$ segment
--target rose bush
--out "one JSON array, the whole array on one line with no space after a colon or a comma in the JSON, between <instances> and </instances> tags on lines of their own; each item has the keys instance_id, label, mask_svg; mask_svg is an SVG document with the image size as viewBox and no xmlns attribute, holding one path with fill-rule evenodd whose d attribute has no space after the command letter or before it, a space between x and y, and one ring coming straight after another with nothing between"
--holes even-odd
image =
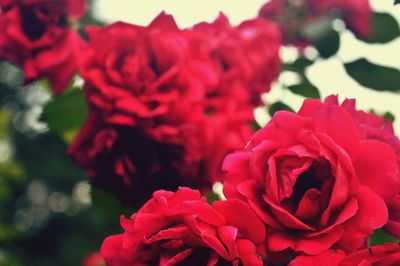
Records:
<instances>
[{"instance_id":1,"label":"rose bush","mask_svg":"<svg viewBox=\"0 0 400 266\"><path fill-rule=\"evenodd\" d=\"M77 72L76 57L77 50L81 44L80 36L69 26L70 20L77 19L84 14L86 0L64 0L60 1L42 0L33 0L29 1L19 0L12 0L6 1L4 0L0 2L0 29L0 57L10 61L16 64L22 68L24 72L24 83L27 84L44 77L48 78L55 93L60 94L68 84L72 77Z\"/></svg>"},{"instance_id":2,"label":"rose bush","mask_svg":"<svg viewBox=\"0 0 400 266\"><path fill-rule=\"evenodd\" d=\"M265 227L248 205L239 200L215 201L211 207L198 191L185 188L180 188L176 193L165 191L155 191L153 198L146 203L140 210L128 219L121 217L121 225L124 230L123 234L111 236L105 239L101 248L101 253L109 266L138 265L237 265L264 265L258 251L262 252L262 244L266 235Z\"/></svg>"},{"instance_id":3,"label":"rose bush","mask_svg":"<svg viewBox=\"0 0 400 266\"><path fill-rule=\"evenodd\" d=\"M305 100L298 114L283 111L277 112L268 124L253 135L245 150L228 155L224 162L223 168L225 172L224 193L227 198L236 198L246 201L269 227L267 236L268 248L273 256L282 252L294 253L299 252L315 255L334 247L349 253L365 246L367 237L388 222L388 212L386 203L399 193L399 168L396 154L390 145L376 139L365 139L359 131L360 126L345 107L338 105L336 96L330 96L323 102L316 100Z\"/></svg>"}]
</instances>

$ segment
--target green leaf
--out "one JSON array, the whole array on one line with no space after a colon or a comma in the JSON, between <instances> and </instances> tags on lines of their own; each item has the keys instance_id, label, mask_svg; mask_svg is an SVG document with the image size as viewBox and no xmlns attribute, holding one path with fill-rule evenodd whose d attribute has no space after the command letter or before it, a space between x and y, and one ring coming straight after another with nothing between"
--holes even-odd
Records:
<instances>
[{"instance_id":1,"label":"green leaf","mask_svg":"<svg viewBox=\"0 0 400 266\"><path fill-rule=\"evenodd\" d=\"M307 67L313 64L315 62L304 57L301 57L297 59L292 63L290 64L284 64L282 68L283 68L283 70L293 71L299 73L304 73Z\"/></svg>"},{"instance_id":2,"label":"green leaf","mask_svg":"<svg viewBox=\"0 0 400 266\"><path fill-rule=\"evenodd\" d=\"M310 25L304 29L302 33L305 38L314 44L315 48L317 49L321 57L327 58L335 54L339 50L340 42L340 37L337 31L332 28L332 21L328 18L324 18Z\"/></svg>"},{"instance_id":3,"label":"green leaf","mask_svg":"<svg viewBox=\"0 0 400 266\"><path fill-rule=\"evenodd\" d=\"M286 111L294 112L292 108L282 102L279 101L274 103L269 106L269 113L271 117L273 116L275 112L282 110L288 110Z\"/></svg>"},{"instance_id":4,"label":"green leaf","mask_svg":"<svg viewBox=\"0 0 400 266\"><path fill-rule=\"evenodd\" d=\"M322 58L328 58L336 54L339 49L340 43L340 38L339 33L332 29L316 40L314 41L314 45L317 50Z\"/></svg>"},{"instance_id":5,"label":"green leaf","mask_svg":"<svg viewBox=\"0 0 400 266\"><path fill-rule=\"evenodd\" d=\"M220 196L212 192L208 194L207 193L206 198L208 203L211 204L215 201L220 200L221 200Z\"/></svg>"},{"instance_id":6,"label":"green leaf","mask_svg":"<svg viewBox=\"0 0 400 266\"><path fill-rule=\"evenodd\" d=\"M49 102L45 107L42 116L42 120L46 122L50 128L56 132L63 137L65 141L69 143L71 142L81 126L84 122L87 116L88 111L86 101L82 90L75 89L66 92L66 93L58 97L53 101Z\"/></svg>"},{"instance_id":7,"label":"green leaf","mask_svg":"<svg viewBox=\"0 0 400 266\"><path fill-rule=\"evenodd\" d=\"M395 0L395 3L393 4L400 4L400 0Z\"/></svg>"},{"instance_id":8,"label":"green leaf","mask_svg":"<svg viewBox=\"0 0 400 266\"><path fill-rule=\"evenodd\" d=\"M385 122L389 122L393 123L395 121L395 117L392 113L387 111L388 112L382 113L377 112L373 109L369 110L369 112L377 115L383 117Z\"/></svg>"},{"instance_id":9,"label":"green leaf","mask_svg":"<svg viewBox=\"0 0 400 266\"><path fill-rule=\"evenodd\" d=\"M303 96L307 98L320 98L320 94L317 88L311 84L307 83L301 83L303 84L298 84L289 86L287 87L292 93Z\"/></svg>"},{"instance_id":10,"label":"green leaf","mask_svg":"<svg viewBox=\"0 0 400 266\"><path fill-rule=\"evenodd\" d=\"M382 91L400 91L400 71L396 69L388 67L376 65L363 58L344 65L347 73L360 84L364 86L375 90Z\"/></svg>"},{"instance_id":11,"label":"green leaf","mask_svg":"<svg viewBox=\"0 0 400 266\"><path fill-rule=\"evenodd\" d=\"M387 13L380 13L374 12L371 30L371 34L367 38L363 39L365 42L372 43L386 43L394 39L400 35L400 29L399 25L397 21L394 17Z\"/></svg>"},{"instance_id":12,"label":"green leaf","mask_svg":"<svg viewBox=\"0 0 400 266\"><path fill-rule=\"evenodd\" d=\"M392 122L392 124L395 120L395 116L390 112L387 112L383 114L383 116L385 120L385 122Z\"/></svg>"},{"instance_id":13,"label":"green leaf","mask_svg":"<svg viewBox=\"0 0 400 266\"><path fill-rule=\"evenodd\" d=\"M109 215L114 215L114 217L117 217L124 213L124 208L123 206L117 198L113 195L102 190L98 189L92 187L91 194L92 202L94 207L100 209Z\"/></svg>"},{"instance_id":14,"label":"green leaf","mask_svg":"<svg viewBox=\"0 0 400 266\"><path fill-rule=\"evenodd\" d=\"M370 236L370 242L371 246L372 246L389 242L398 242L398 239L397 239L384 231L385 230L379 229L375 231L373 235Z\"/></svg>"},{"instance_id":15,"label":"green leaf","mask_svg":"<svg viewBox=\"0 0 400 266\"><path fill-rule=\"evenodd\" d=\"M258 121L255 121L251 123L252 128L256 131L257 131L262 128L261 127L257 122Z\"/></svg>"}]
</instances>

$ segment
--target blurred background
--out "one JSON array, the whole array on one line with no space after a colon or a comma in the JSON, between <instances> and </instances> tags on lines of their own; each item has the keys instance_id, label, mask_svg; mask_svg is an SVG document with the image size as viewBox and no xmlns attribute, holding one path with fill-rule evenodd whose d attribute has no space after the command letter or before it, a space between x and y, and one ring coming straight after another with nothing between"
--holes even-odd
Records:
<instances>
[{"instance_id":1,"label":"blurred background","mask_svg":"<svg viewBox=\"0 0 400 266\"><path fill-rule=\"evenodd\" d=\"M98 251L104 237L119 232L119 215L129 215L135 210L124 208L115 197L99 190L91 189L85 172L74 167L65 150L85 117L85 102L81 96L72 98L62 97L53 99L47 81L39 81L28 86L21 86L22 75L21 70L5 61L0 61L0 265L13 266L81 265L82 259L92 252ZM341 98L356 98L359 109L373 111L393 120L396 132L400 132L400 122L398 118L400 113L400 83L384 77L388 67L396 75L400 69L400 33L398 24L400 20L400 5L394 6L392 0L370 0L373 10L380 14L389 14L390 18L377 16L376 24L383 35L391 35L383 41L370 42L362 41L346 28L344 22L337 18L332 21L331 27L339 36L338 42L327 40L328 53L320 47L307 47L302 55L295 46L288 45L281 48L282 70L270 93L262 96L266 105L255 109L257 122L262 126L270 119L272 106L276 109L289 108L297 111L305 97L311 96L323 98L332 93L339 94ZM213 21L222 10L234 25L256 16L265 0L232 1L228 0L173 0L168 1L158 0L149 1L127 0L92 0L82 24L104 24L120 20L140 25L146 25L163 10L173 15L180 27L189 27L201 21ZM305 92L289 89L300 82L306 78L317 89ZM378 68L363 65L365 72L353 67L353 62L365 63L364 58ZM77 77L71 86L81 87L82 81ZM362 80L364 76L372 76L373 82ZM296 68L300 58L306 64ZM60 122L59 113L66 120Z\"/></svg>"}]
</instances>

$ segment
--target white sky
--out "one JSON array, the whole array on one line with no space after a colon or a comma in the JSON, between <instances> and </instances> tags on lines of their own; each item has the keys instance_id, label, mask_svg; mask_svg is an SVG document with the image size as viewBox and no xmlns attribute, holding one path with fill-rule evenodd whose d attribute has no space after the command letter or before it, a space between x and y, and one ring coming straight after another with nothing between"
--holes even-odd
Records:
<instances>
[{"instance_id":1,"label":"white sky","mask_svg":"<svg viewBox=\"0 0 400 266\"><path fill-rule=\"evenodd\" d=\"M358 108L367 110L372 108L379 112L391 111L396 117L395 124L396 131L400 134L400 94L385 92L377 92L363 87L350 78L345 72L342 62L349 62L364 57L375 63L400 69L400 37L385 45L371 45L358 41L351 32L346 31L341 34L341 47L337 55L327 60L320 60L308 69L307 76L320 90L322 97L332 94L338 94L342 98L356 98ZM120 20L140 25L146 25L163 10L173 15L180 27L187 27L202 21L212 22L220 11L224 12L233 24L237 24L246 19L255 17L259 9L267 0L153 0L149 1L137 0L96 0L95 13L102 21L112 22ZM286 103L297 111L304 99L296 95L276 84L271 92L265 96L266 102L273 102L279 99ZM375 10L382 12L389 12L400 21L400 5L394 6L392 0L371 0L371 4ZM265 112L258 110L256 114L258 122L265 123L269 119ZM289 75L283 75L278 80L287 83L294 78ZM293 53L292 49L284 49L283 56L290 59Z\"/></svg>"}]
</instances>

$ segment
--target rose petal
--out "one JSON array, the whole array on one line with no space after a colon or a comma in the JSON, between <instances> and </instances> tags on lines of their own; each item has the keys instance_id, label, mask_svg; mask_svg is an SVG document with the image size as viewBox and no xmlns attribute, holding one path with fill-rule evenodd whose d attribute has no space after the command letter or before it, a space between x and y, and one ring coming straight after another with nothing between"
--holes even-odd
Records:
<instances>
[{"instance_id":1,"label":"rose petal","mask_svg":"<svg viewBox=\"0 0 400 266\"><path fill-rule=\"evenodd\" d=\"M320 214L321 210L320 199L321 201L321 192L314 188L311 188L306 191L302 198L294 215L302 219L309 219L313 218L319 214Z\"/></svg>"},{"instance_id":2,"label":"rose petal","mask_svg":"<svg viewBox=\"0 0 400 266\"><path fill-rule=\"evenodd\" d=\"M329 136L340 146L345 149L350 156L354 158L358 154L359 138L360 140L358 130L352 118L344 108L336 105L329 105L325 104L319 100L313 99L306 99L298 113L301 116L312 118L314 122L314 130L318 132L322 132Z\"/></svg>"},{"instance_id":3,"label":"rose petal","mask_svg":"<svg viewBox=\"0 0 400 266\"><path fill-rule=\"evenodd\" d=\"M249 205L242 201L235 199L229 199L225 201L217 201L213 203L213 207L225 218L227 225L233 226L239 230L239 236L248 239L256 244L258 244L265 240L266 234L265 225L260 221L255 212L251 209Z\"/></svg>"},{"instance_id":4,"label":"rose petal","mask_svg":"<svg viewBox=\"0 0 400 266\"><path fill-rule=\"evenodd\" d=\"M367 186L370 188L386 202L393 198L400 190L400 186L399 169L396 155L395 154L389 145L375 140L364 140L360 142L360 151L358 156L354 162L354 166L356 170L358 178L362 184Z\"/></svg>"},{"instance_id":5,"label":"rose petal","mask_svg":"<svg viewBox=\"0 0 400 266\"><path fill-rule=\"evenodd\" d=\"M283 231L279 231L272 229L268 231L268 243L271 251L282 251L288 248L290 248L296 251L301 251L307 254L314 255L318 254L328 249L340 239L343 234L343 228L335 228L330 232L326 234L322 234L318 236L310 238L307 238L307 234L303 234L295 235L288 232Z\"/></svg>"}]
</instances>

